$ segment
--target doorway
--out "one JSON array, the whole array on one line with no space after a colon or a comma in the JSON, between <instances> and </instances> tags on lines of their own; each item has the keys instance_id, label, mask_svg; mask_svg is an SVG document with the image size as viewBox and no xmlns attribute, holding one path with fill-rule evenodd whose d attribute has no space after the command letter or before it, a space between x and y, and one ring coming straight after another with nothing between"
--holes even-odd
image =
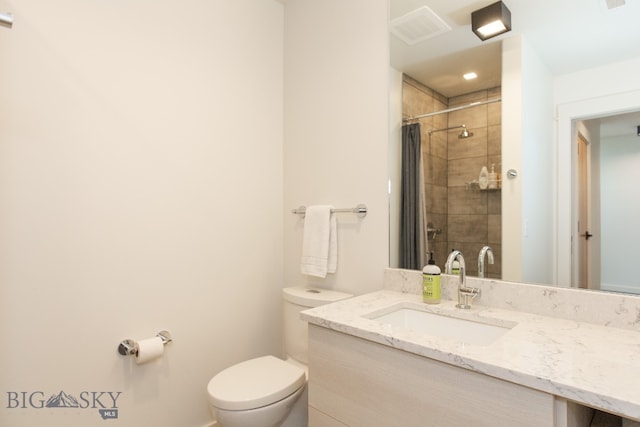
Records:
<instances>
[{"instance_id":1,"label":"doorway","mask_svg":"<svg viewBox=\"0 0 640 427\"><path fill-rule=\"evenodd\" d=\"M558 105L557 186L556 250L557 282L559 286L578 286L578 190L577 145L578 133L582 132L590 144L590 175L591 190L589 194L591 209L589 213L591 225L589 231L593 236L589 245L590 258L589 273L592 288L597 288L594 282L599 281L601 290L631 293L640 293L637 281L625 289L619 288L615 290L607 286L604 265L614 259L622 258L617 267L612 267L614 271L628 272L629 262L633 263L640 255L626 253L620 249L622 244L632 244L637 239L630 234L638 228L627 223L625 232L613 240L615 250L610 250L606 243L601 241L614 235L604 227L604 221L600 217L605 214L605 208L612 208L617 218L614 223L622 227L623 221L619 214L631 211L629 201L640 199L631 195L635 187L632 179L628 177L617 184L605 183L600 158L601 145L605 144L608 138L600 136L608 121L632 113L640 113L640 91L630 91L603 96L596 99L585 99ZM629 130L630 123L626 123L627 131L638 145L637 127L640 123L634 122ZM616 206L607 200L608 196L622 193L621 199L626 200L625 204ZM640 165L640 159L637 159L635 165ZM613 170L620 170L617 166ZM633 158L627 155L626 159Z\"/></svg>"},{"instance_id":2,"label":"doorway","mask_svg":"<svg viewBox=\"0 0 640 427\"><path fill-rule=\"evenodd\" d=\"M634 277L628 274L629 260L640 259L640 249L636 243L640 237L640 232L635 225L636 219L640 214L640 201L634 195L634 182L640 179L640 137L637 133L637 125L640 121L640 111L631 111L576 121L573 170L574 183L573 267L572 286L578 288L635 294L640 294L640 287Z\"/></svg>"},{"instance_id":3,"label":"doorway","mask_svg":"<svg viewBox=\"0 0 640 427\"><path fill-rule=\"evenodd\" d=\"M599 276L601 289L607 291L640 294L640 287L634 274L629 273L640 256L640 248L637 243L640 238L640 230L637 225L637 219L640 215L640 200L636 188L636 183L640 178L640 136L638 136L637 127L640 123L640 113L632 112L599 119L601 133L600 137L599 158L600 212L599 210L601 266Z\"/></svg>"}]
</instances>

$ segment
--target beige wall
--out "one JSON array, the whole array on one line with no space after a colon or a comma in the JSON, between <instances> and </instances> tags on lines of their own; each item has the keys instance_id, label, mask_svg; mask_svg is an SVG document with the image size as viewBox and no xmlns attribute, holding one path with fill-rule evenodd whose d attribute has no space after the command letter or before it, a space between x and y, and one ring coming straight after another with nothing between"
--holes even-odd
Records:
<instances>
[{"instance_id":1,"label":"beige wall","mask_svg":"<svg viewBox=\"0 0 640 427\"><path fill-rule=\"evenodd\" d=\"M502 147L502 170L504 179L502 185L503 236L502 245L502 279L507 280L568 286L568 281L556 280L556 265L563 264L559 257L564 250L560 248L562 238L556 241L558 225L562 220L562 215L556 217L556 188L562 186L563 179L556 175L555 166L559 165L560 171L566 168L556 162L557 154L554 139L554 126L553 95L551 73L524 36L518 35L503 40L502 83L502 99L505 106L502 113L502 137L505 142ZM515 170L518 177L510 178L506 175L508 170Z\"/></svg>"},{"instance_id":2,"label":"beige wall","mask_svg":"<svg viewBox=\"0 0 640 427\"><path fill-rule=\"evenodd\" d=\"M285 66L284 229L285 286L308 284L359 294L382 288L383 267L388 266L388 209L389 79L388 23L387 0L288 0L285 9ZM338 208L354 207L359 203L367 204L369 211L365 219L359 219L353 214L338 214L338 272L322 280L301 275L299 266L302 241L303 219L288 212L300 205L330 204Z\"/></svg>"},{"instance_id":3,"label":"beige wall","mask_svg":"<svg viewBox=\"0 0 640 427\"><path fill-rule=\"evenodd\" d=\"M0 426L91 426L111 424L120 426L197 427L209 422L205 387L210 377L228 365L253 356L279 352L282 274L283 4L261 0L205 1L76 1L0 0L0 10L14 13L14 29L0 28L0 308ZM97 408L79 409L11 408L8 392L43 392L44 399L63 390L79 399L82 391L120 391L118 420L101 420ZM115 352L121 339L150 337L165 327L175 336L161 360L141 366Z\"/></svg>"},{"instance_id":4,"label":"beige wall","mask_svg":"<svg viewBox=\"0 0 640 427\"><path fill-rule=\"evenodd\" d=\"M0 29L0 94L0 207L0 331L8 351L0 352L0 425L86 426L110 422L123 426L200 426L210 423L205 388L210 376L241 359L281 351L281 287L308 283L358 293L381 288L383 270L388 264L387 152L388 148L388 66L387 1L290 0L285 4L261 0L128 2L0 0L0 9L14 13L14 29ZM310 281L298 272L303 222L289 211L299 204L330 203L342 208L366 203L370 213L362 221L351 215L339 216L339 272L325 281ZM103 391L122 392L117 401L118 420L102 421L95 408L53 409L10 406L34 392L35 404L62 390L81 399L82 392ZM166 327L175 337L160 361L140 366L115 352L122 338L147 338Z\"/></svg>"}]
</instances>

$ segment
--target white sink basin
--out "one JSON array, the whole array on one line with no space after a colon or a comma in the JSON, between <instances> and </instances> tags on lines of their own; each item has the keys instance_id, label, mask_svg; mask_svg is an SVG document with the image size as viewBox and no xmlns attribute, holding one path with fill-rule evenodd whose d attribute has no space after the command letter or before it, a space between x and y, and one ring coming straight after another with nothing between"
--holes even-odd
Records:
<instances>
[{"instance_id":1,"label":"white sink basin","mask_svg":"<svg viewBox=\"0 0 640 427\"><path fill-rule=\"evenodd\" d=\"M396 327L404 328L415 332L465 343L465 344L484 345L490 344L509 331L515 324L505 326L458 318L410 308L403 307L382 315L370 317L370 319Z\"/></svg>"}]
</instances>

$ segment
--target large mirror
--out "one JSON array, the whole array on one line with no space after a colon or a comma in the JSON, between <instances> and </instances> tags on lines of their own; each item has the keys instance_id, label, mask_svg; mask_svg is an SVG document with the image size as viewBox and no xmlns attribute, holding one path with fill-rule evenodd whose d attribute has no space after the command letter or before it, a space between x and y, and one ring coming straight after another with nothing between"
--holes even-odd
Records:
<instances>
[{"instance_id":1,"label":"large mirror","mask_svg":"<svg viewBox=\"0 0 640 427\"><path fill-rule=\"evenodd\" d=\"M539 191L532 181L520 184L521 175L508 182L507 174L512 164L502 159L505 152L512 152L520 140L503 136L533 125L523 115L520 124L511 119L512 106L512 85L504 90L502 78L505 49L508 55L518 37L548 65L551 77L639 56L638 52L612 53L615 41L596 40L585 30L590 22L604 19L614 22L618 30L638 31L625 16L633 11L608 9L604 0L598 5L588 5L576 0L549 2L505 1L512 14L514 31L482 43L470 30L470 12L492 3L461 0L390 0L391 66L398 74L392 87L392 141L390 150L391 164L391 267L403 266L400 203L402 168L393 166L402 163L402 123L407 127L418 122L421 147L423 201L423 252L433 252L437 263L442 268L450 250L457 249L464 252L469 274L478 274L478 258L482 248L491 247L494 264L485 257L484 276L510 280L638 293L633 284L623 282L613 272L620 270L608 248L625 246L619 239L627 238L621 229L634 230L633 225L621 226L621 212L611 204L614 192L600 192L600 188L624 188L611 183L612 179L631 179L629 169L614 166L618 160L631 158L640 117L628 107L566 118L573 126L572 138L586 146L584 161L580 167L577 148L569 150L571 193L569 206L549 200L544 220L526 214L535 209L525 193ZM527 249L514 258L510 246L512 240L534 240L543 226L550 237L539 247L548 252L555 265L542 265L541 257L527 256ZM556 173L556 160L549 157L547 167L537 170L549 199L560 197L559 181L563 172ZM559 32L576 34L589 48L579 45L573 37L566 40L544 36L543 29L553 34L554 29ZM554 220L555 215L568 216L569 245L561 229L565 220ZM481 175L483 168L498 181L489 187L484 185ZM479 76L468 81L461 76L473 70ZM579 194L578 177L584 179L583 191ZM549 114L547 126L554 130L553 117ZM549 96L548 109L552 112L554 96ZM518 196L513 189L519 186L525 195ZM546 267L554 274L539 274ZM529 154L525 148L519 148L521 156ZM521 212L519 218L511 214L513 210ZM472 137L460 138L466 130ZM514 198L523 200L514 208ZM587 217L578 218L579 212L588 213ZM556 29L562 23L562 31Z\"/></svg>"}]
</instances>

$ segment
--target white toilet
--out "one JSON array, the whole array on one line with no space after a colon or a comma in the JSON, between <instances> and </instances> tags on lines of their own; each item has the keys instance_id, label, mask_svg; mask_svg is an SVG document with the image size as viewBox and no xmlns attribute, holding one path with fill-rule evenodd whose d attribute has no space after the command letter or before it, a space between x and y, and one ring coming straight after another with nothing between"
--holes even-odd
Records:
<instances>
[{"instance_id":1,"label":"white toilet","mask_svg":"<svg viewBox=\"0 0 640 427\"><path fill-rule=\"evenodd\" d=\"M307 322L300 319L300 312L304 310L351 297L352 295L335 291L305 287L283 288L284 312L284 337L286 361L273 356L265 356L245 361L225 369L210 380L207 388L210 406L212 412L217 421L216 427L307 427L307 389L308 339Z\"/></svg>"}]
</instances>

